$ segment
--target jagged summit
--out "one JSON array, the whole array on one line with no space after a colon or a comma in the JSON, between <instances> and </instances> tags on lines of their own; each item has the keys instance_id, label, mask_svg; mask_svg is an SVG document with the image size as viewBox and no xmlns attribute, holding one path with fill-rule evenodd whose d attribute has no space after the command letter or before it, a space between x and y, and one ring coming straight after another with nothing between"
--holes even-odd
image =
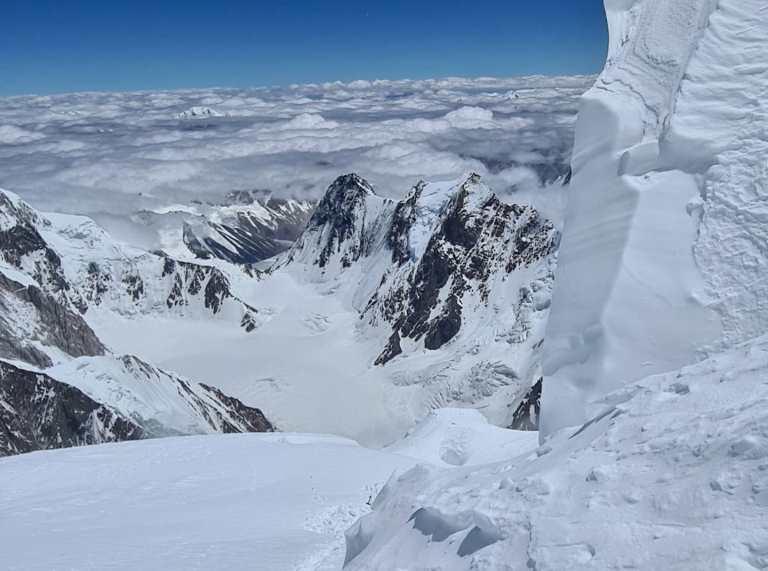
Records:
<instances>
[{"instance_id":1,"label":"jagged summit","mask_svg":"<svg viewBox=\"0 0 768 571\"><path fill-rule=\"evenodd\" d=\"M356 173L348 173L337 177L327 190L321 203L328 201L335 202L350 194L355 195L361 194L368 195L376 195L376 193L368 181Z\"/></svg>"},{"instance_id":2,"label":"jagged summit","mask_svg":"<svg viewBox=\"0 0 768 571\"><path fill-rule=\"evenodd\" d=\"M502 388L518 387L521 398L540 376L536 365L552 282L552 268L560 234L532 207L502 202L475 172L458 179L434 183L418 182L400 202L381 198L367 181L352 173L338 178L329 187L303 233L287 257L276 264L272 271L284 271L325 284L359 311L361 336L375 338L379 348L371 363L381 366L395 366L396 359L446 349L459 354L509 351L526 355L509 367L504 357L497 363L481 362L472 374L486 377L467 392L477 391L490 397ZM456 382L451 396L440 394L435 400L451 402L456 398L476 402L477 392L471 397L458 387L469 378ZM512 414L504 412L500 423L513 422Z\"/></svg>"},{"instance_id":3,"label":"jagged summit","mask_svg":"<svg viewBox=\"0 0 768 571\"><path fill-rule=\"evenodd\" d=\"M371 223L378 218L381 210L391 202L378 196L368 182L357 174L347 174L339 177L329 186L324 196L318 203L304 231L288 254L288 261L299 261L316 266L323 272L333 265L341 269L347 268L370 251L373 227Z\"/></svg>"},{"instance_id":4,"label":"jagged summit","mask_svg":"<svg viewBox=\"0 0 768 571\"><path fill-rule=\"evenodd\" d=\"M558 235L551 223L545 220L533 208L504 203L481 182L478 175L472 174L458 184L449 183L431 185L420 183L396 209L388 237L393 259L398 265L398 270L387 272L377 293L372 297L366 310L373 321L384 319L393 324L393 332L384 351L376 361L382 365L402 352L401 342L404 337L423 342L426 349L435 350L452 340L462 328L463 316L492 299L495 290L505 287L496 280L506 281L506 276L519 269L524 270L547 258L557 247Z\"/></svg>"}]
</instances>

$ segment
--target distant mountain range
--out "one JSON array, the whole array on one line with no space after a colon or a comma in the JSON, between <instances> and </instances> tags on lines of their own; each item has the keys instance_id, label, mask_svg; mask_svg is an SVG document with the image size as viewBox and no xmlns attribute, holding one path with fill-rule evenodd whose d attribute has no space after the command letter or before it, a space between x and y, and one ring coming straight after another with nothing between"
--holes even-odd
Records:
<instances>
[{"instance_id":1,"label":"distant mountain range","mask_svg":"<svg viewBox=\"0 0 768 571\"><path fill-rule=\"evenodd\" d=\"M301 412L308 391L327 391L323 414L333 413L336 386L317 375L308 387L305 374L313 354L326 346L331 376L344 384L344 369L363 365L361 381L386 392L397 403L394 421L382 428L382 441L439 405L479 406L497 424L535 428L537 412L523 401L538 377L538 355L549 299L558 232L532 208L502 202L474 174L455 182L416 185L400 202L382 198L358 175L339 176L316 207L306 202L275 200L257 190L230 194L222 204L196 203L182 209L140 214L141 223L158 228L180 227L182 240L166 250L147 251L118 242L88 217L38 212L9 191L0 193L0 336L3 454L76 444L190 433L274 430L275 426L260 410L271 411L290 428L312 424ZM296 385L296 402L259 390L249 376L287 361L284 354L259 355L270 327L279 329L294 347L290 365L268 384L279 392ZM213 349L223 336L234 339L229 351L252 351L253 358L235 367ZM183 357L189 350L206 359L212 378ZM152 350L125 351L151 339ZM181 374L151 364L150 354ZM352 325L334 333L334 321L342 319ZM360 437L356 423L339 431ZM330 348L330 337L343 340L342 347ZM374 402L363 399L357 404L363 410ZM342 313L328 314L327 303Z\"/></svg>"}]
</instances>

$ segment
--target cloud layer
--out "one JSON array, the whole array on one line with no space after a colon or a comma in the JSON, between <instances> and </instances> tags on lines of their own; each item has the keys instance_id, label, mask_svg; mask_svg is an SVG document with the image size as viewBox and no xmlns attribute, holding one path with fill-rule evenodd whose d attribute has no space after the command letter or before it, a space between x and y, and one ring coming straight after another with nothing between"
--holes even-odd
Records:
<instances>
[{"instance_id":1,"label":"cloud layer","mask_svg":"<svg viewBox=\"0 0 768 571\"><path fill-rule=\"evenodd\" d=\"M592 82L590 77L531 77L510 79L451 79L412 81L366 81L245 90L222 89L168 92L100 93L17 97L0 100L0 186L17 192L39 208L81 213L121 213L208 198L237 189L269 189L281 196L316 198L339 173L354 171L369 179L381 194L399 196L420 179L452 178L470 170L479 172L499 192L532 192L542 181L553 180L567 169L578 98Z\"/></svg>"}]
</instances>

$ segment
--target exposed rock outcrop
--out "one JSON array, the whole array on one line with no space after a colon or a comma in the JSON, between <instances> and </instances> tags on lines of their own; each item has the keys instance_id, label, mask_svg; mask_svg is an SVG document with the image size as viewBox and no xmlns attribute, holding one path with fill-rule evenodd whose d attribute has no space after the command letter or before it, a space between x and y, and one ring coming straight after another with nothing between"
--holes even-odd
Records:
<instances>
[{"instance_id":1,"label":"exposed rock outcrop","mask_svg":"<svg viewBox=\"0 0 768 571\"><path fill-rule=\"evenodd\" d=\"M32 372L0 361L0 457L37 450L138 439L144 436L143 430L137 425L113 410L95 401L76 388L57 381L44 374Z\"/></svg>"}]
</instances>

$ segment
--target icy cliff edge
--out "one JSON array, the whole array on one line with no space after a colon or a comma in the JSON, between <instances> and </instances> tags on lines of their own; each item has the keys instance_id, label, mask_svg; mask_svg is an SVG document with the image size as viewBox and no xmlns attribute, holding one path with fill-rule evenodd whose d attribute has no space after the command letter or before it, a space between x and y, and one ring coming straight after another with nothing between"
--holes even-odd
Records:
<instances>
[{"instance_id":1,"label":"icy cliff edge","mask_svg":"<svg viewBox=\"0 0 768 571\"><path fill-rule=\"evenodd\" d=\"M765 158L768 154L765 86L768 79L768 12L759 0L605 0L611 38L606 67L593 88L585 95L578 123L572 167L574 172L545 351L545 375L542 426L544 433L585 421L585 403L624 383L700 360L711 348L725 348L759 334L768 320L768 282L757 268L765 267L768 212Z\"/></svg>"}]
</instances>

